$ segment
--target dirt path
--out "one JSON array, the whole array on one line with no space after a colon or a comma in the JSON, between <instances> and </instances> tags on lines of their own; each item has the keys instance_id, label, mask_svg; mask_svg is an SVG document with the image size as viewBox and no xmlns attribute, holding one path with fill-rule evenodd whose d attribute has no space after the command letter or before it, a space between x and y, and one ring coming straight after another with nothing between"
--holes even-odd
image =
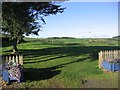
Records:
<instances>
[{"instance_id":1,"label":"dirt path","mask_svg":"<svg viewBox=\"0 0 120 90\"><path fill-rule=\"evenodd\" d=\"M118 85L117 80L115 84L113 81L103 80L87 80L87 82L86 82L83 84L82 84L81 88L118 88Z\"/></svg>"}]
</instances>

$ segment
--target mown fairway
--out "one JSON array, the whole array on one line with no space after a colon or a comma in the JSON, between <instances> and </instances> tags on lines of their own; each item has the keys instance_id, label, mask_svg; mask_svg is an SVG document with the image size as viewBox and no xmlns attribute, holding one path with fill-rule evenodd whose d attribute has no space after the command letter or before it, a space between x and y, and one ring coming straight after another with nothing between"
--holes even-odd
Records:
<instances>
[{"instance_id":1,"label":"mown fairway","mask_svg":"<svg viewBox=\"0 0 120 90\"><path fill-rule=\"evenodd\" d=\"M24 80L21 84L11 83L13 85L9 85L6 87L14 87L33 88L71 88L90 87L118 87L117 73L108 73L104 72L98 68L98 52L101 50L114 50L118 49L118 43L117 39L92 39L92 42L89 42L89 39L31 39L25 38L25 42L18 45L18 48L20 52L24 55ZM6 54L11 52L12 48L8 43L4 43L3 46L2 51L3 49L3 54ZM81 82L85 80L87 80L87 82L83 83Z\"/></svg>"}]
</instances>

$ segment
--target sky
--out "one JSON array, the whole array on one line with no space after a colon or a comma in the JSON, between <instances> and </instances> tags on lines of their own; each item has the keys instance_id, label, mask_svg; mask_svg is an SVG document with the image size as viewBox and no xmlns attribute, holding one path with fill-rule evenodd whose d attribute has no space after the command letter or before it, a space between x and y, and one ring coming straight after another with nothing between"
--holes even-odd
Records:
<instances>
[{"instance_id":1,"label":"sky","mask_svg":"<svg viewBox=\"0 0 120 90\"><path fill-rule=\"evenodd\" d=\"M63 13L59 13L56 15L52 15L45 17L44 18L46 22L46 23L43 27L43 29L40 33L39 31L39 36L37 36L31 35L30 37L42 38L53 37L67 37L84 38L110 38L118 35L118 3L116 2L63 2L59 4L63 7L66 7L65 11Z\"/></svg>"}]
</instances>

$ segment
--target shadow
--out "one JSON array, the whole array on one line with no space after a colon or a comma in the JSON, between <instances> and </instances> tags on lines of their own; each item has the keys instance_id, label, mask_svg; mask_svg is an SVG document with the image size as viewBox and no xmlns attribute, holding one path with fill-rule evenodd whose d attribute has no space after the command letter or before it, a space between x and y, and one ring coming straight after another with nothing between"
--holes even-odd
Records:
<instances>
[{"instance_id":1,"label":"shadow","mask_svg":"<svg viewBox=\"0 0 120 90\"><path fill-rule=\"evenodd\" d=\"M13 41L10 41L6 42L2 42L2 47L8 47L13 45ZM24 40L20 42L17 44L25 43L29 42Z\"/></svg>"},{"instance_id":2,"label":"shadow","mask_svg":"<svg viewBox=\"0 0 120 90\"><path fill-rule=\"evenodd\" d=\"M72 61L62 64L57 65L54 67L60 67L58 68L64 67L69 64L74 63L80 62L85 60L89 58L81 58L83 59L78 59L74 61Z\"/></svg>"},{"instance_id":3,"label":"shadow","mask_svg":"<svg viewBox=\"0 0 120 90\"><path fill-rule=\"evenodd\" d=\"M27 49L29 50L25 49L26 50L22 49L19 51L23 52L24 57L26 58L30 57L28 58L33 58L33 59L37 57L51 55L55 55L59 57L44 60L41 62L45 61L54 60L52 59L62 58L62 56L58 56L58 55L73 56L79 56L85 54L89 54L89 55L92 59L96 59L97 61L98 57L98 52L102 50L116 50L120 49L120 47L116 46L65 46L61 47L53 47L40 49L34 50L36 49Z\"/></svg>"},{"instance_id":4,"label":"shadow","mask_svg":"<svg viewBox=\"0 0 120 90\"><path fill-rule=\"evenodd\" d=\"M68 56L59 56L55 57L44 60L39 59L39 58L33 60L35 61L29 61L23 63L25 64L30 63L28 64L33 63L35 63L48 61L60 58L66 57Z\"/></svg>"},{"instance_id":5,"label":"shadow","mask_svg":"<svg viewBox=\"0 0 120 90\"><path fill-rule=\"evenodd\" d=\"M42 80L49 79L61 73L61 71L59 70L54 70L58 68L56 67L52 67L50 68L40 68L42 69L36 68L24 68L24 81L23 82L28 80L33 81L37 81Z\"/></svg>"},{"instance_id":6,"label":"shadow","mask_svg":"<svg viewBox=\"0 0 120 90\"><path fill-rule=\"evenodd\" d=\"M67 43L60 41L42 41L44 42L40 41L38 42L41 42L37 44L33 44L37 46L40 45L52 45L65 46L84 46L84 44L80 43Z\"/></svg>"},{"instance_id":7,"label":"shadow","mask_svg":"<svg viewBox=\"0 0 120 90\"><path fill-rule=\"evenodd\" d=\"M116 50L120 49L120 47L116 46L84 46L84 45L82 46L78 44L66 44L68 45L63 45L62 47L62 45L58 47L51 47L39 49L20 49L20 51L24 56L24 64L30 64L34 63L43 62L54 60L56 60L60 58L69 57L70 55L70 57L74 56L75 57L85 55L89 55L82 58L78 58L74 60L65 62L61 64L59 64L55 66L47 68L24 68L24 80L26 81L28 80L33 81L49 79L61 73L61 70L55 70L57 69L65 67L70 64L79 62L84 61L88 59L91 61L98 60L98 52L102 50ZM31 59L32 57L32 61L30 61Z\"/></svg>"},{"instance_id":8,"label":"shadow","mask_svg":"<svg viewBox=\"0 0 120 90\"><path fill-rule=\"evenodd\" d=\"M37 81L42 80L49 79L61 73L61 70L56 70L56 69L65 67L65 66L69 64L73 63L77 62L75 63L86 60L88 58L82 58L84 59L79 59L75 61L71 61L66 63L57 65L49 68L40 68L42 69L36 68L25 68L24 71L24 81L30 80L31 81Z\"/></svg>"},{"instance_id":9,"label":"shadow","mask_svg":"<svg viewBox=\"0 0 120 90\"><path fill-rule=\"evenodd\" d=\"M2 42L2 47L7 47L12 46L12 42Z\"/></svg>"}]
</instances>

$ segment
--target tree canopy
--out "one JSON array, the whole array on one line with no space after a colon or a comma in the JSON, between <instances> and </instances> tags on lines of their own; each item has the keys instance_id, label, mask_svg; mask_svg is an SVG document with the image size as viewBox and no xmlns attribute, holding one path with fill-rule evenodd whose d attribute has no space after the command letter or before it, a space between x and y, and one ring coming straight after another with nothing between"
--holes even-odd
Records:
<instances>
[{"instance_id":1,"label":"tree canopy","mask_svg":"<svg viewBox=\"0 0 120 90\"><path fill-rule=\"evenodd\" d=\"M17 40L19 40L24 36L22 35L27 35L27 36L31 34L33 34L38 35L38 33L41 29L43 24L47 24L46 23L44 19L44 16L54 15L58 13L62 13L63 12L65 8L62 8L61 5L55 4L55 2L3 2L2 5L2 32L9 34L11 38L14 42L13 46L17 45ZM14 47L12 48L17 50L17 47Z\"/></svg>"}]
</instances>

